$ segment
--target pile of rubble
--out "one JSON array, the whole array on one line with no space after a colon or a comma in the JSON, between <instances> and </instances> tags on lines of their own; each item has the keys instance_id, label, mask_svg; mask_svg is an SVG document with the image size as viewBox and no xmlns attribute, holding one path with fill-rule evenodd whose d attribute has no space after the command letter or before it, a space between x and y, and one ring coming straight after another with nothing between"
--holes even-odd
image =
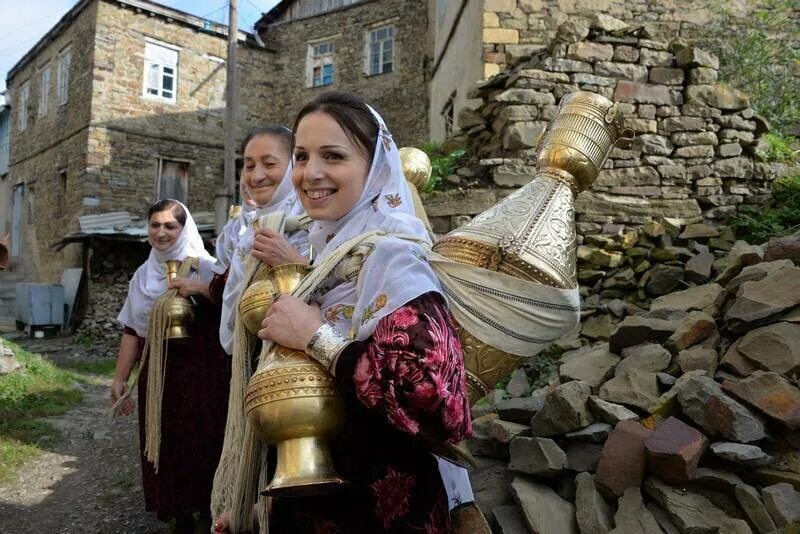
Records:
<instances>
[{"instance_id":1,"label":"pile of rubble","mask_svg":"<svg viewBox=\"0 0 800 534\"><path fill-rule=\"evenodd\" d=\"M579 253L583 298L588 312L580 337L564 343L574 347L561 355L557 375L549 386L531 392L524 373L518 371L506 388L508 398L496 401L490 411L474 420L475 435L468 444L483 466L473 477L477 500L502 533L695 533L800 532L800 266L800 235L774 240L763 246L750 246L702 224L676 225L664 220L646 225L641 233L587 237Z\"/></svg>"}]
</instances>

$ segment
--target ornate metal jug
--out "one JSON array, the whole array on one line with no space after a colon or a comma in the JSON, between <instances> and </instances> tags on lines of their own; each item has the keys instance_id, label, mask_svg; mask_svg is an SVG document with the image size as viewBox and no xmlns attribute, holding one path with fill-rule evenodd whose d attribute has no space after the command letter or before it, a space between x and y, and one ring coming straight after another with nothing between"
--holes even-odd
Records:
<instances>
[{"instance_id":1,"label":"ornate metal jug","mask_svg":"<svg viewBox=\"0 0 800 534\"><path fill-rule=\"evenodd\" d=\"M181 339L190 337L187 327L195 321L195 313L193 307L188 299L179 295L175 295L170 301L167 308L167 314L169 318L169 326L166 333L166 339ZM166 260L167 276L168 282L173 280L177 275L182 263L180 260Z\"/></svg>"},{"instance_id":2,"label":"ornate metal jug","mask_svg":"<svg viewBox=\"0 0 800 534\"><path fill-rule=\"evenodd\" d=\"M302 352L276 345L267 356L259 371L252 376L245 399L245 408L250 425L261 440L277 446L277 465L274 477L262 493L284 496L301 496L325 493L347 484L335 471L327 439L343 429L345 421L345 403L335 390L334 378L320 365ZM275 291L266 306L271 305L275 296L293 291L311 268L300 264L287 264L270 268L265 276Z\"/></svg>"},{"instance_id":3,"label":"ornate metal jug","mask_svg":"<svg viewBox=\"0 0 800 534\"><path fill-rule=\"evenodd\" d=\"M588 188L594 181L615 144L630 142L633 132L625 128L622 114L610 100L594 93L579 91L566 95L561 101L557 114L540 140L537 159L537 172L533 181L513 193L466 225L450 232L434 244L434 251L452 260L559 288L576 288L576 236L574 220L574 201L577 193ZM521 364L525 359L497 350L460 328L471 404L490 392L497 382Z\"/></svg>"}]
</instances>

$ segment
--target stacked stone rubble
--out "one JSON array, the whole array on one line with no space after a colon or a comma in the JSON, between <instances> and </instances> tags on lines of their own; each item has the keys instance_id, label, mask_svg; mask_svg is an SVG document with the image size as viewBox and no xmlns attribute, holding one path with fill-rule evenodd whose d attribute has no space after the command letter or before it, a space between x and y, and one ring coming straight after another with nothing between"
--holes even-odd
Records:
<instances>
[{"instance_id":1,"label":"stacked stone rubble","mask_svg":"<svg viewBox=\"0 0 800 534\"><path fill-rule=\"evenodd\" d=\"M583 268L609 269L597 263L618 263L613 276L598 278L599 288L583 286L586 315L581 332L559 343L565 351L548 386L532 391L524 372L517 371L504 390L476 407L475 434L468 444L482 466L472 475L478 502L500 532L595 533L798 532L800 524L800 234L758 246L732 241L706 225L688 224L665 230L670 221L647 225L647 233L597 238L608 243L584 252ZM620 296L603 295L603 280L614 280ZM704 256L702 270L691 264L689 255ZM636 273L636 265L653 260L650 269ZM630 279L619 270L631 269ZM624 295L636 295L636 304Z\"/></svg>"}]
</instances>

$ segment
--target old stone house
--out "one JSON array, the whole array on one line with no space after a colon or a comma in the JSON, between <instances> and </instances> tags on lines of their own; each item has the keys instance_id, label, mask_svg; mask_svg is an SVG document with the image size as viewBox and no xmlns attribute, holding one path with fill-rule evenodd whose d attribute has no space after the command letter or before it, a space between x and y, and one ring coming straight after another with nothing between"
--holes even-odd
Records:
<instances>
[{"instance_id":1,"label":"old stone house","mask_svg":"<svg viewBox=\"0 0 800 534\"><path fill-rule=\"evenodd\" d=\"M301 106L323 91L335 89L356 92L375 105L388 123L397 141L402 144L420 144L428 139L427 111L428 107L427 72L430 56L427 2L417 0L284 0L263 16L255 25L255 30L267 47L273 51L271 63L264 74L264 82L268 87L265 99L247 103L257 115L262 115L270 121L291 125Z\"/></svg>"},{"instance_id":2,"label":"old stone house","mask_svg":"<svg viewBox=\"0 0 800 534\"><path fill-rule=\"evenodd\" d=\"M53 248L66 234L78 230L79 216L124 211L138 216L157 198L176 197L186 202L194 212L213 210L215 194L222 182L226 39L227 27L144 0L81 0L9 71L7 83L12 107L12 125L9 179L12 188L11 211L23 219L15 236L16 267L30 279L57 280L63 268L80 265L81 246L71 244L59 252ZM244 63L254 71L265 52L245 33L239 35ZM258 119L242 114L242 128Z\"/></svg>"}]
</instances>

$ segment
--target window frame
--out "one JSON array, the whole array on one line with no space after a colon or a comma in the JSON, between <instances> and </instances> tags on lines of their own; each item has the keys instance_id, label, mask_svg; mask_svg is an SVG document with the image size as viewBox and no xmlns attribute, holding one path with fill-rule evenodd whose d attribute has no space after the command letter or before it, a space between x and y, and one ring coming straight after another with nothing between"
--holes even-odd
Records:
<instances>
[{"instance_id":1,"label":"window frame","mask_svg":"<svg viewBox=\"0 0 800 534\"><path fill-rule=\"evenodd\" d=\"M58 56L56 90L57 88L57 99L59 107L67 104L69 100L69 89L71 62L71 46L67 46L59 52Z\"/></svg>"},{"instance_id":2,"label":"window frame","mask_svg":"<svg viewBox=\"0 0 800 534\"><path fill-rule=\"evenodd\" d=\"M39 83L40 87L37 113L38 117L43 117L47 115L49 111L49 94L51 74L51 67L49 62L39 70Z\"/></svg>"},{"instance_id":3,"label":"window frame","mask_svg":"<svg viewBox=\"0 0 800 534\"><path fill-rule=\"evenodd\" d=\"M380 25L371 27L367 29L365 39L365 74L368 76L377 76L383 74L389 74L396 71L397 57L396 51L397 29L395 23L384 23ZM373 72L373 45L378 45L378 55L377 70ZM391 34L379 39L378 33L383 30L389 30ZM391 55L390 60L386 61L387 44L391 44L389 51ZM389 70L385 69L387 64L390 65Z\"/></svg>"},{"instance_id":4,"label":"window frame","mask_svg":"<svg viewBox=\"0 0 800 534\"><path fill-rule=\"evenodd\" d=\"M177 99L179 75L180 47L153 39L146 38L143 56L143 67L142 98L160 102L173 104L177 103ZM147 51L148 45L158 47L175 53L175 60L174 65L168 65L148 58ZM166 76L171 76L172 82L171 97L163 96L164 88L165 68L170 68L174 71ZM150 70L153 66L158 67L158 81L159 85L156 89L149 86L149 74ZM151 94L150 89L155 89L158 94Z\"/></svg>"},{"instance_id":5,"label":"window frame","mask_svg":"<svg viewBox=\"0 0 800 534\"><path fill-rule=\"evenodd\" d=\"M335 68L335 61L334 56L336 48L335 43L333 39L326 39L308 43L306 67L306 88L327 87L334 84ZM325 68L330 66L329 81L325 83L326 76ZM324 53L319 50L323 46L328 47ZM317 70L319 70L319 76L314 75Z\"/></svg>"},{"instance_id":6,"label":"window frame","mask_svg":"<svg viewBox=\"0 0 800 534\"><path fill-rule=\"evenodd\" d=\"M17 124L17 131L22 132L26 131L28 127L28 109L30 102L30 80L27 80L20 85L20 91L18 99Z\"/></svg>"}]
</instances>

